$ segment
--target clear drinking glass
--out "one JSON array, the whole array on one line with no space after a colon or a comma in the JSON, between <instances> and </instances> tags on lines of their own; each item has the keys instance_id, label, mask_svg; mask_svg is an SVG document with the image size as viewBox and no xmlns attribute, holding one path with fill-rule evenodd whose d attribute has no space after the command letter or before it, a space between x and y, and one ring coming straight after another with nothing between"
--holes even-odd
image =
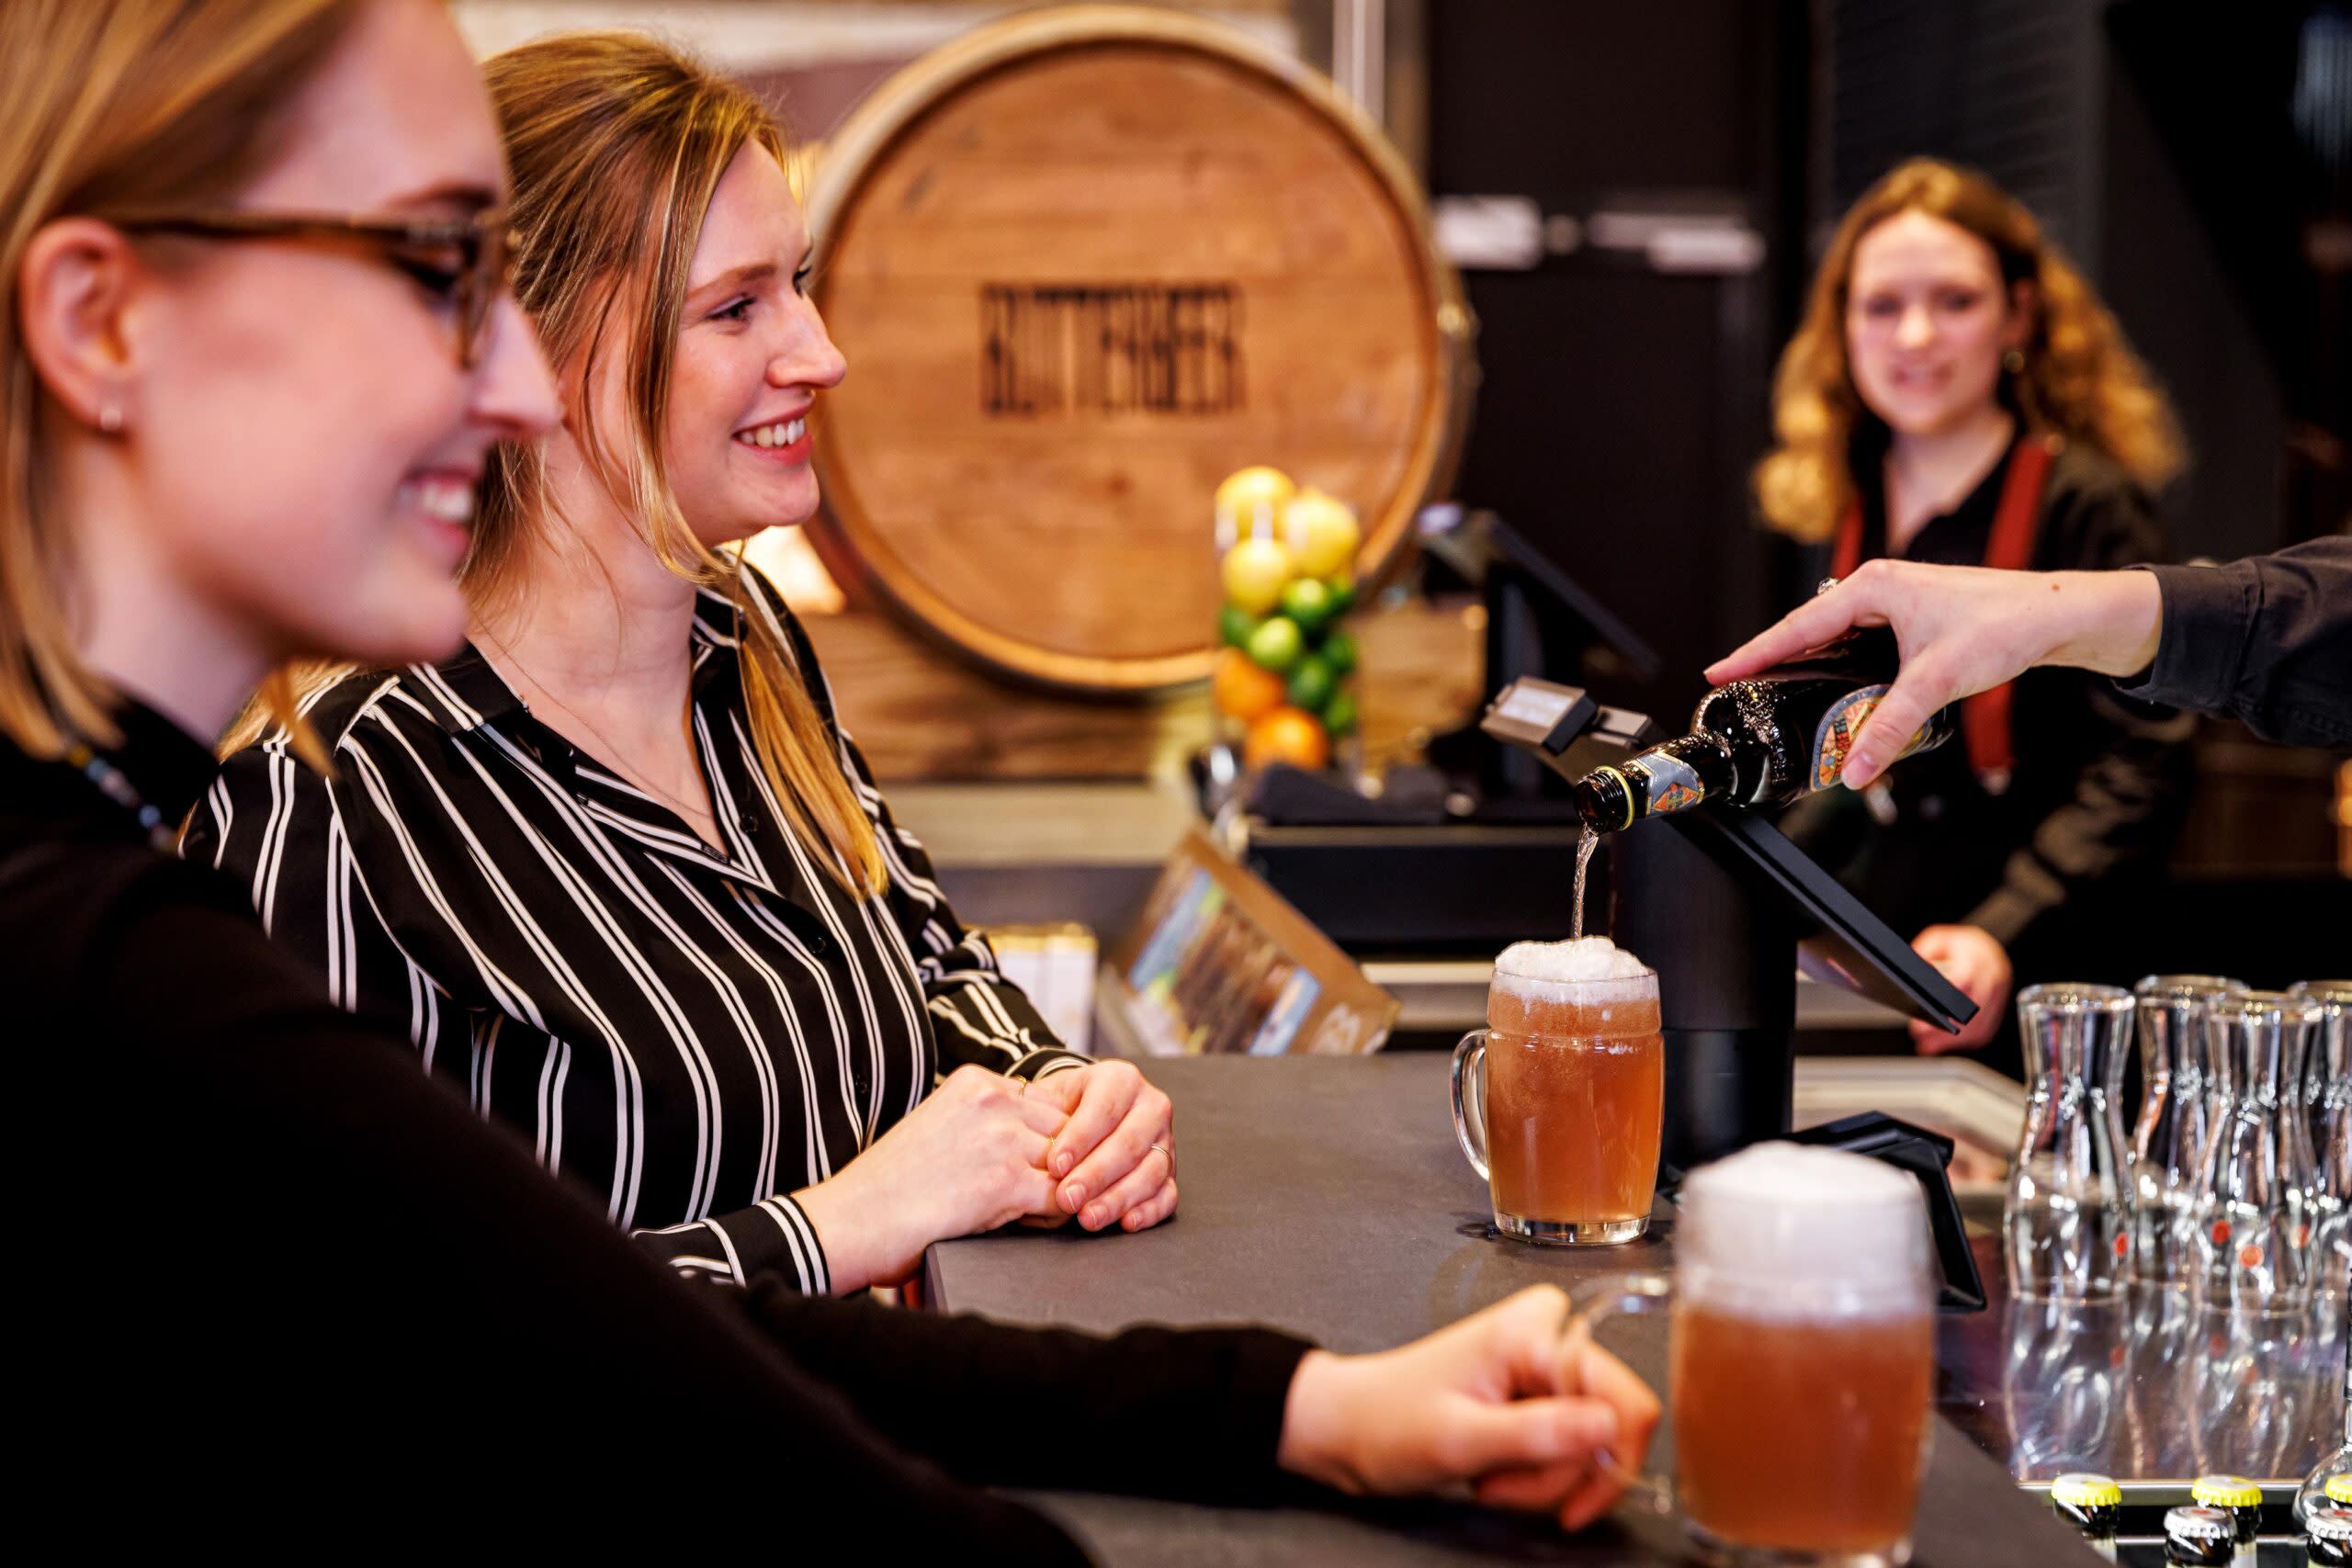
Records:
<instances>
[{"instance_id":1,"label":"clear drinking glass","mask_svg":"<svg viewBox=\"0 0 2352 1568\"><path fill-rule=\"evenodd\" d=\"M2194 1408L2189 1383L2202 1358L2196 1352L2207 1338L2207 1315L2192 1291L2174 1288L2143 1288L2130 1292L2124 1386L2132 1438L2126 1469L2132 1474L2170 1473L2179 1470L2183 1438L2193 1450L2197 1427L2182 1420L2181 1412ZM2191 1469L2198 1473L2226 1466L2230 1460L2206 1464L2201 1454Z\"/></svg>"},{"instance_id":2,"label":"clear drinking glass","mask_svg":"<svg viewBox=\"0 0 2352 1568\"><path fill-rule=\"evenodd\" d=\"M1915 1178L1861 1156L1766 1143L1690 1173L1679 1196L1675 1277L1626 1276L1577 1291L1570 1332L1597 1332L1615 1314L1671 1304L1669 1392L1677 1461L1674 1478L1622 1478L1660 1512L1680 1512L1688 1533L1719 1560L1777 1568L1889 1568L1908 1562L1912 1525L1928 1450L1934 1365L1934 1277L1926 1213Z\"/></svg>"},{"instance_id":3,"label":"clear drinking glass","mask_svg":"<svg viewBox=\"0 0 2352 1568\"><path fill-rule=\"evenodd\" d=\"M2312 1169L2304 1201L2311 1228L2306 1248L2312 1288L2332 1303L2352 1296L2352 981L2306 981L2290 990L2319 1007L2319 1017L2306 1057L2304 1100L2312 1126Z\"/></svg>"},{"instance_id":4,"label":"clear drinking glass","mask_svg":"<svg viewBox=\"0 0 2352 1568\"><path fill-rule=\"evenodd\" d=\"M2313 1055L2323 1014L2314 999L2290 991L2289 1000L2303 1003L2310 1010L2301 1027L2288 1027L2281 1032L2279 1072L2272 1118L2278 1179L2287 1209L2289 1244L2297 1254L2306 1289L2311 1282L2312 1258L2311 1250L2320 1215L2317 1205L2320 1172L2312 1143L2307 1064Z\"/></svg>"},{"instance_id":5,"label":"clear drinking glass","mask_svg":"<svg viewBox=\"0 0 2352 1568\"><path fill-rule=\"evenodd\" d=\"M2352 1351L2347 1351L2342 1388L2345 1403L2342 1447L2320 1461L2299 1489L2293 1506L2297 1522L2306 1524L2313 1509L2327 1502L2352 1508Z\"/></svg>"},{"instance_id":6,"label":"clear drinking glass","mask_svg":"<svg viewBox=\"0 0 2352 1568\"><path fill-rule=\"evenodd\" d=\"M2303 1039L2320 1020L2318 1005L2283 993L2247 991L2211 1001L2205 1010L2207 1067L2214 1090L2214 1121L2199 1217L2203 1289L2214 1303L2267 1311L2291 1311L2305 1303L2308 1287L2306 1238L2297 1231L2299 1198L2290 1201L2289 1170L2281 1156L2282 1089L2286 1063L2303 1059Z\"/></svg>"},{"instance_id":7,"label":"clear drinking glass","mask_svg":"<svg viewBox=\"0 0 2352 1568\"><path fill-rule=\"evenodd\" d=\"M1458 1138L1471 1165L1489 1182L1495 1224L1501 1234L1550 1246L1611 1245L1638 1239L1647 1229L1660 1157L1663 1114L1663 1050L1656 973L1583 982L1530 978L1498 968L1490 989L1487 1029L1468 1033L1455 1048L1451 1097Z\"/></svg>"},{"instance_id":8,"label":"clear drinking glass","mask_svg":"<svg viewBox=\"0 0 2352 1568\"><path fill-rule=\"evenodd\" d=\"M2086 1300L2109 1298L2126 1275L2131 1242L2132 1190L2125 1168L2120 1083L2134 998L2118 987L2075 984L2029 987L2018 998L2018 1015L2030 1089L2026 1122L2012 1168L2005 1209L2006 1263L2012 1295L2031 1299Z\"/></svg>"},{"instance_id":9,"label":"clear drinking glass","mask_svg":"<svg viewBox=\"0 0 2352 1568\"><path fill-rule=\"evenodd\" d=\"M2130 1357L2132 1317L2124 1298L2096 1302L2041 1301L2012 1303L2002 1387L2012 1438L2011 1472L2021 1478L2041 1479L2072 1471L2095 1470L2104 1461L2123 1408ZM2120 1345L2125 1349L2120 1361L2115 1353Z\"/></svg>"},{"instance_id":10,"label":"clear drinking glass","mask_svg":"<svg viewBox=\"0 0 2352 1568\"><path fill-rule=\"evenodd\" d=\"M2129 1272L2133 1282L2174 1286L2193 1284L2202 1261L2197 1247L2197 1210L2202 1191L2209 1111L2199 1008L2215 997L2246 989L2242 982L2223 977L2183 975L2146 976L2134 987L2135 1011L2143 1081L2143 1098L2132 1144L2133 1232L2129 1251Z\"/></svg>"}]
</instances>

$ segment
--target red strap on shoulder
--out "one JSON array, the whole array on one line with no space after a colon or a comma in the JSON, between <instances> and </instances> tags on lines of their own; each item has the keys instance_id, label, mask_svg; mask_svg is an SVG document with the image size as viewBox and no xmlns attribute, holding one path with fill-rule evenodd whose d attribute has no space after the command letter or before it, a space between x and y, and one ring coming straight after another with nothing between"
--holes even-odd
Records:
<instances>
[{"instance_id":1,"label":"red strap on shoulder","mask_svg":"<svg viewBox=\"0 0 2352 1568\"><path fill-rule=\"evenodd\" d=\"M2030 564L2048 476L2059 446L2059 438L2034 436L2019 443L2010 462L1983 564L1996 570L2023 570ZM1966 699L1962 706L1962 731L1973 768L1986 788L1996 794L2006 788L2014 766L2012 718L2013 682Z\"/></svg>"},{"instance_id":2,"label":"red strap on shoulder","mask_svg":"<svg viewBox=\"0 0 2352 1568\"><path fill-rule=\"evenodd\" d=\"M2057 436L2031 436L2018 443L2008 466L1984 561L1985 567L2008 570L2024 570L2031 560L2049 471L2063 441ZM2011 713L2013 685L2006 684L1967 699L1962 707L1962 732L1973 770L1995 794L2005 788L2014 766ZM1860 500L1851 502L1840 521L1832 559L1832 575L1842 580L1861 565L1863 518Z\"/></svg>"},{"instance_id":3,"label":"red strap on shoulder","mask_svg":"<svg viewBox=\"0 0 2352 1568\"><path fill-rule=\"evenodd\" d=\"M1863 516L1860 501L1856 500L1849 504L1840 522L1832 560L1831 576L1841 580L1852 574L1861 563Z\"/></svg>"}]
</instances>

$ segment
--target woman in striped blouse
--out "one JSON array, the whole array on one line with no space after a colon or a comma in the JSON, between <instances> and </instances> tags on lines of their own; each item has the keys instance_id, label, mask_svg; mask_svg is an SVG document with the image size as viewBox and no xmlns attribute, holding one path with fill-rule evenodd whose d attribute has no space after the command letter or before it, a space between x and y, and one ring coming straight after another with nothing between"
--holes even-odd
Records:
<instances>
[{"instance_id":1,"label":"woman in striped blouse","mask_svg":"<svg viewBox=\"0 0 2352 1568\"><path fill-rule=\"evenodd\" d=\"M414 1069L405 1043L331 1003L317 977L264 936L235 882L164 852L214 772L208 746L267 668L290 655L400 661L450 652L465 621L450 531L490 446L552 425L557 388L503 281L507 176L476 68L438 0L7 0L0 18L0 977L15 1118L0 1168L19 1220L109 1215L127 1243L101 1280L22 1280L9 1410L37 1439L11 1472L86 1535L148 1555L213 1537L315 1558L459 1540L527 1542L537 1558L653 1540L775 1556L1077 1566L1087 1554L1060 1527L986 1484L1112 1488L1223 1502L1283 1495L1300 1476L1358 1494L1476 1489L1486 1501L1589 1523L1639 1466L1658 1405L1621 1364L1560 1326L1566 1298L1537 1287L1395 1351L1337 1356L1271 1329L1134 1329L1107 1339L796 1293L763 1275L748 1292L692 1288L635 1249L513 1136Z\"/></svg>"},{"instance_id":2,"label":"woman in striped blouse","mask_svg":"<svg viewBox=\"0 0 2352 1568\"><path fill-rule=\"evenodd\" d=\"M424 1061L600 1197L613 1219L676 1267L740 1283L763 1270L836 1293L905 1277L930 1242L1026 1218L1142 1229L1176 1206L1170 1103L1130 1066L1070 1055L947 907L919 844L895 824L857 750L840 730L811 647L774 592L722 546L814 512L808 413L845 368L804 292L808 240L775 124L747 91L639 37L586 33L525 45L487 66L515 182L516 290L555 363L569 412L561 429L493 457L464 565L470 642L447 663L332 674L303 706L308 719L232 754L194 819L184 852L244 881L272 934L319 969L340 1002L410 1036ZM334 759L324 778L292 755L312 737ZM1053 1134L1042 1166L1023 1157L1037 1131Z\"/></svg>"}]
</instances>

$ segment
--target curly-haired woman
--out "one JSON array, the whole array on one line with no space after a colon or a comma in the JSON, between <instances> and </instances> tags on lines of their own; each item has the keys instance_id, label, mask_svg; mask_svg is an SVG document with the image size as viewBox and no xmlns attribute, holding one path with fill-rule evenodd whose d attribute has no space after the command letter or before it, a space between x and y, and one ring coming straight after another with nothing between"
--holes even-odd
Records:
<instances>
[{"instance_id":1,"label":"curly-haired woman","mask_svg":"<svg viewBox=\"0 0 2352 1568\"><path fill-rule=\"evenodd\" d=\"M1872 558L2047 570L2121 566L2163 558L2166 544L2150 494L2182 467L2181 441L2168 407L2109 312L2023 206L1980 175L1924 158L1899 165L1857 200L1836 231L1775 380L1775 446L1756 472L1758 502L1773 527L1827 551L1830 572L1842 577ZM2111 685L2082 672L2043 669L1968 702L1956 742L1908 762L1860 796L1835 790L1805 801L1784 824L1981 1006L1976 1021L1958 1039L1913 1026L1923 1050L1982 1045L1998 1028L2017 947L2048 941L2055 910L2079 902L2092 885L2152 871L2170 840L2186 780L2186 719L2120 697Z\"/></svg>"}]
</instances>

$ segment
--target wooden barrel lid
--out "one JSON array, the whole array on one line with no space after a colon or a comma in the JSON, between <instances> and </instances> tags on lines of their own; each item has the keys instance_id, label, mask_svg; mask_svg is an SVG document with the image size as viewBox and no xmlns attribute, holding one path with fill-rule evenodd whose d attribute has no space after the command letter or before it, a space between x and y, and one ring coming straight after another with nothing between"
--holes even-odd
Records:
<instances>
[{"instance_id":1,"label":"wooden barrel lid","mask_svg":"<svg viewBox=\"0 0 2352 1568\"><path fill-rule=\"evenodd\" d=\"M1473 323L1453 269L1433 246L1419 186L1389 143L1326 79L1227 28L1165 11L1102 5L1030 13L976 31L885 82L847 120L823 153L809 197L819 305L852 367L845 384L818 400L816 455L825 502L813 536L838 561L842 553L921 628L1003 673L1077 691L1141 693L1205 678L1214 651L1213 493L1221 478L1246 464L1272 464L1353 504L1364 524L1358 574L1374 580L1398 558L1421 501L1450 483L1467 414Z\"/></svg>"}]
</instances>

